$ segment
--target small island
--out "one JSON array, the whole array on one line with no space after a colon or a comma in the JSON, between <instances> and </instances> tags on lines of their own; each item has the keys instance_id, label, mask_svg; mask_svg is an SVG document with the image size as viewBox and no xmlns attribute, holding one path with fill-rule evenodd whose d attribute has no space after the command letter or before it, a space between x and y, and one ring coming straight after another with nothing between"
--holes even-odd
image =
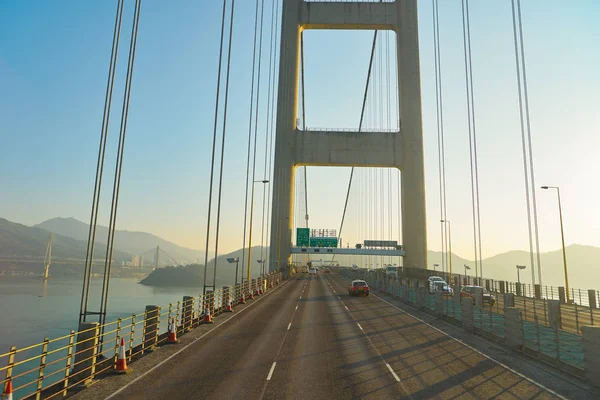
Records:
<instances>
[{"instance_id":1,"label":"small island","mask_svg":"<svg viewBox=\"0 0 600 400\"><path fill-rule=\"evenodd\" d=\"M170 266L163 268L158 268L152 271L152 273L140 281L140 284L148 286L177 287L201 287L203 283L203 266L199 264L189 264L191 265L176 267Z\"/></svg>"}]
</instances>

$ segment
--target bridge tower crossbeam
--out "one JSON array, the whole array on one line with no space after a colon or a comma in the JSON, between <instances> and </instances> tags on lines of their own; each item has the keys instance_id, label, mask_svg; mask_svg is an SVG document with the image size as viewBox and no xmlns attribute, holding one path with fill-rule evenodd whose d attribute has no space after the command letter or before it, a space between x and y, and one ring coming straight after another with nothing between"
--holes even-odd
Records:
<instances>
[{"instance_id":1,"label":"bridge tower crossbeam","mask_svg":"<svg viewBox=\"0 0 600 400\"><path fill-rule=\"evenodd\" d=\"M397 0L393 2L372 3L368 2L306 2L302 0L288 0L283 4L282 19L274 170L270 256L272 270L289 263L291 252L294 198L294 176L296 166L345 166L398 168L402 173L402 193L401 197L403 241L406 252L404 266L427 268L425 195L418 30L417 0ZM298 81L300 57L300 33L307 29L384 30L393 30L396 34L398 68L400 131L359 133L300 130L297 125L298 95Z\"/></svg>"}]
</instances>

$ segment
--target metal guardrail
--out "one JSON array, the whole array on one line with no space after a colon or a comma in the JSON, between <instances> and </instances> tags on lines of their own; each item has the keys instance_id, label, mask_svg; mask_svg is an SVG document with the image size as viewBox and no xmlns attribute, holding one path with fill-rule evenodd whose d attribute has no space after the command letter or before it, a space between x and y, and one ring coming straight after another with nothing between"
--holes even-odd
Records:
<instances>
[{"instance_id":1,"label":"metal guardrail","mask_svg":"<svg viewBox=\"0 0 600 400\"><path fill-rule=\"evenodd\" d=\"M116 364L121 337L126 341L126 362L131 363L147 354L157 347L167 342L170 324L173 320L178 337L202 323L206 308L209 308L212 316L217 316L225 311L228 295L234 305L240 304L242 293L248 298L250 294L255 295L260 286L266 292L272 286L281 282L281 273L274 272L265 276L230 287L225 287L198 297L184 296L183 300L162 307L153 305L147 306L144 312L125 318L119 318L102 326L95 323L91 328L78 331L73 330L67 335L55 338L46 338L43 342L20 348L14 346L7 352L0 355L0 376L5 375L0 381L0 388L3 394L9 381L11 382L14 400L26 398L44 399L63 398L73 391L81 389L87 382L112 372Z\"/></svg>"},{"instance_id":2,"label":"metal guardrail","mask_svg":"<svg viewBox=\"0 0 600 400\"><path fill-rule=\"evenodd\" d=\"M587 320L577 310L585 307L571 307L562 303L558 309L558 318L551 316L547 301L523 297L514 297L514 305L521 313L522 344L517 348L524 353L579 377L585 377L584 339L579 334L581 327L597 321L593 311ZM505 314L503 296L498 296L493 306L483 303L478 307L474 305L465 311L461 302L455 300L455 296L442 296L441 304L437 305L435 297L421 281L407 278L386 276L385 273L376 271L341 269L341 274L351 279L364 279L373 287L432 314L437 314L444 319L464 326L463 319L467 314L472 320L472 331L505 344L515 339L512 334L506 332L511 321ZM418 293L419 284L422 290L421 299Z\"/></svg>"}]
</instances>

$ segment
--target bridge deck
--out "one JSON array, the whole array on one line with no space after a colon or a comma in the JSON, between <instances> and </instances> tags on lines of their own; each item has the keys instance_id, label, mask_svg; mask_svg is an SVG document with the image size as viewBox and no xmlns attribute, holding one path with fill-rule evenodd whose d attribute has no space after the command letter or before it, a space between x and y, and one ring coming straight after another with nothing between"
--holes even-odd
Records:
<instances>
[{"instance_id":1,"label":"bridge deck","mask_svg":"<svg viewBox=\"0 0 600 400\"><path fill-rule=\"evenodd\" d=\"M189 348L148 373L136 369L132 374L104 380L76 395L75 399L98 399L111 395L118 388L115 383L128 385L111 399L213 398L224 399L339 399L362 398L374 399L485 398L533 398L540 399L561 398L545 387L496 362L431 326L392 306L376 296L352 298L346 294L347 280L335 274L313 276L302 274L281 288L261 298L259 302L219 328L213 335L194 342ZM579 399L587 398L584 394L569 391Z\"/></svg>"}]
</instances>

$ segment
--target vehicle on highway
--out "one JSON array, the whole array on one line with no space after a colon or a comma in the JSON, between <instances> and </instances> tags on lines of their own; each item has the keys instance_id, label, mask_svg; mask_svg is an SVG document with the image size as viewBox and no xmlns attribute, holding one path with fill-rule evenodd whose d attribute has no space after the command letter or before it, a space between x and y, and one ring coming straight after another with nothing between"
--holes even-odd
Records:
<instances>
[{"instance_id":1,"label":"vehicle on highway","mask_svg":"<svg viewBox=\"0 0 600 400\"><path fill-rule=\"evenodd\" d=\"M447 284L443 278L438 276L430 276L428 279L428 284L430 293L434 293L435 292L438 285L447 285Z\"/></svg>"},{"instance_id":2,"label":"vehicle on highway","mask_svg":"<svg viewBox=\"0 0 600 400\"><path fill-rule=\"evenodd\" d=\"M309 273L310 274L316 274L317 272L318 271L314 268L310 268Z\"/></svg>"},{"instance_id":3,"label":"vehicle on highway","mask_svg":"<svg viewBox=\"0 0 600 400\"><path fill-rule=\"evenodd\" d=\"M388 265L386 268L386 274L387 276L398 277L398 267L396 266Z\"/></svg>"},{"instance_id":4,"label":"vehicle on highway","mask_svg":"<svg viewBox=\"0 0 600 400\"><path fill-rule=\"evenodd\" d=\"M354 280L349 287L348 291L350 296L357 295L359 296L362 295L368 296L369 294L370 290L366 281L362 280Z\"/></svg>"},{"instance_id":5,"label":"vehicle on highway","mask_svg":"<svg viewBox=\"0 0 600 400\"><path fill-rule=\"evenodd\" d=\"M331 272L329 268L325 268L323 272L326 273L330 273Z\"/></svg>"},{"instance_id":6,"label":"vehicle on highway","mask_svg":"<svg viewBox=\"0 0 600 400\"><path fill-rule=\"evenodd\" d=\"M483 292L483 304L485 305L486 303L492 306L494 305L496 300L494 295L485 288L480 286L465 286L461 288L461 298L470 297L472 298L473 304L476 304L476 289L481 288Z\"/></svg>"}]
</instances>

